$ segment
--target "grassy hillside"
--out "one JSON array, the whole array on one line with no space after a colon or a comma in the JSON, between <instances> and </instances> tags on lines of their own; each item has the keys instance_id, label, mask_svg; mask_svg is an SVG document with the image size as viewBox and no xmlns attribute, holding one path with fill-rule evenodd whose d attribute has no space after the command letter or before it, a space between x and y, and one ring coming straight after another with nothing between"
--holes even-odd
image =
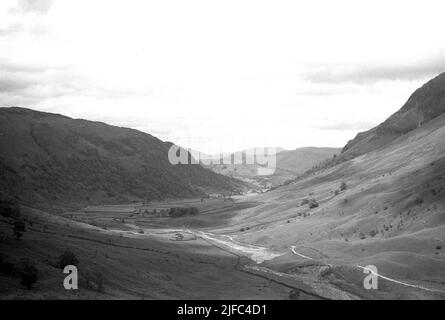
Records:
<instances>
[{"instance_id":1,"label":"grassy hillside","mask_svg":"<svg viewBox=\"0 0 445 320\"><path fill-rule=\"evenodd\" d=\"M320 170L294 183L251 199L264 204L245 210L232 221L232 225L221 232L237 234L239 241L285 250L294 245L299 253L315 259L317 265L332 264L334 271L330 280L346 288L346 282L357 282L359 273L354 266L375 265L383 275L425 287L445 291L443 287L445 254L445 115L441 115L391 142L384 147L329 168ZM419 289L409 290L404 286L386 283L386 291L392 293L387 297L396 298L435 297L427 291ZM241 232L237 226L249 227L248 231ZM284 266L295 266L284 258ZM300 257L302 265L310 262ZM310 206L313 199L319 206ZM386 297L381 295L373 296L369 298ZM344 181L346 187L340 188ZM278 264L283 266L283 260Z\"/></svg>"},{"instance_id":2,"label":"grassy hillside","mask_svg":"<svg viewBox=\"0 0 445 320\"><path fill-rule=\"evenodd\" d=\"M0 108L0 178L3 182L0 186L0 194L2 198L14 198L20 202L47 208L58 205L69 206L78 206L83 204L123 202L138 199L155 199L199 196L207 192L219 192L230 191L242 187L241 182L214 173L198 165L171 165L168 160L168 151L171 144L162 141L148 134L135 130L107 125L103 123L72 119L61 115L46 113L20 108Z\"/></svg>"}]
</instances>

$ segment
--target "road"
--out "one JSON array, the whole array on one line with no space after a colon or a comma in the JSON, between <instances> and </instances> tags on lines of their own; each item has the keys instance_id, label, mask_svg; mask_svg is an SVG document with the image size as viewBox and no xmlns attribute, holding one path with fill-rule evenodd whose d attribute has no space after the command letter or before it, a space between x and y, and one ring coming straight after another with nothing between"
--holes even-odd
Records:
<instances>
[{"instance_id":1,"label":"road","mask_svg":"<svg viewBox=\"0 0 445 320\"><path fill-rule=\"evenodd\" d=\"M440 290L436 289L427 288L419 285L416 285L400 281L377 273L369 268L358 265L353 265L353 267L360 269L364 271L368 271L366 273L370 272L380 278L385 280L405 286L419 289L431 292L441 293L445 293L445 291ZM313 258L309 257L297 252L296 250L296 246L291 246L290 251L294 254L300 257L310 260L314 260ZM331 264L325 264L328 266L333 267Z\"/></svg>"}]
</instances>

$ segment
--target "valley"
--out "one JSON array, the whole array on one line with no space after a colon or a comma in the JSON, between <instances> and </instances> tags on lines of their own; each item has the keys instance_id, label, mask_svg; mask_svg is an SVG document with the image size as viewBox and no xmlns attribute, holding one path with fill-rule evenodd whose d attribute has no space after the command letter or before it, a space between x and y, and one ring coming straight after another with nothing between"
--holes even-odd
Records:
<instances>
[{"instance_id":1,"label":"valley","mask_svg":"<svg viewBox=\"0 0 445 320\"><path fill-rule=\"evenodd\" d=\"M445 90L445 73L419 88L401 109L380 125L350 140L339 156L329 156L319 164L283 184L259 193L247 192L248 185L230 175L224 176L200 166L172 165L166 159L167 143L137 131L14 108L0 112L1 127L0 144L7 152L0 159L2 181L0 214L0 298L6 299L338 299L445 299ZM65 290L62 285L63 277L61 259L66 254L79 268L79 290ZM363 286L370 266L376 269L370 273L379 279L377 288L370 289ZM23 270L31 271L34 281L28 289L23 284Z\"/></svg>"}]
</instances>

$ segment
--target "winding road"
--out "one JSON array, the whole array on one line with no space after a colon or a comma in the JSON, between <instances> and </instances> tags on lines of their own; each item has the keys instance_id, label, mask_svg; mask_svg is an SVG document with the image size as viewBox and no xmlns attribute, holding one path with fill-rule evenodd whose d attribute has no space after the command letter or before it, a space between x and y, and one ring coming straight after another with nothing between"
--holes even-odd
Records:
<instances>
[{"instance_id":1,"label":"winding road","mask_svg":"<svg viewBox=\"0 0 445 320\"><path fill-rule=\"evenodd\" d=\"M431 292L441 293L445 293L445 291L434 289L428 288L421 286L408 283L385 276L382 275L376 272L369 268L358 265L354 265L353 267L366 271L371 273L382 279L405 286L419 289ZM297 252L296 250L296 246L291 246L290 251L294 254L300 257L310 260L314 260L313 258L309 257ZM326 264L327 266L332 267L332 265L330 264Z\"/></svg>"}]
</instances>

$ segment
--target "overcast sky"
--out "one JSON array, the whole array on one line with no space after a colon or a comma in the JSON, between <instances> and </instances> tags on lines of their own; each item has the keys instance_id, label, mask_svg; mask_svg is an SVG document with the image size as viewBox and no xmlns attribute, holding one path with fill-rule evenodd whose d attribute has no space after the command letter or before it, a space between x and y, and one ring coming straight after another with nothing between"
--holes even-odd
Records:
<instances>
[{"instance_id":1,"label":"overcast sky","mask_svg":"<svg viewBox=\"0 0 445 320\"><path fill-rule=\"evenodd\" d=\"M19 106L135 128L181 145L209 153L226 152L258 146L279 146L289 149L305 146L342 146L359 132L375 126L401 107L415 89L432 77L445 70L444 1L331 1L229 1L75 0L0 0L0 106Z\"/></svg>"}]
</instances>

